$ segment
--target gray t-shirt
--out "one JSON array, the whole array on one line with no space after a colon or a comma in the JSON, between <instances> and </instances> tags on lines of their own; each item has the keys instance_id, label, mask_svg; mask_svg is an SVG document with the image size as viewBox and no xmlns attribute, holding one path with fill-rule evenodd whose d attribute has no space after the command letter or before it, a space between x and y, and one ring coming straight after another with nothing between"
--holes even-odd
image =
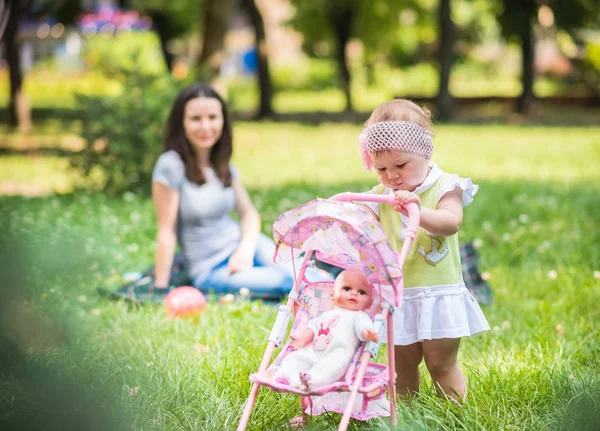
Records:
<instances>
[{"instance_id":1,"label":"gray t-shirt","mask_svg":"<svg viewBox=\"0 0 600 431\"><path fill-rule=\"evenodd\" d=\"M200 284L215 266L222 262L234 252L239 245L241 234L239 223L232 219L230 214L235 205L235 197L232 187L225 187L212 170L206 173L206 184L200 185L192 182L187 179L183 162L180 157L174 150L163 153L158 159L153 171L152 181L160 183L179 192L180 200L177 218L177 239L180 247L190 266L190 276ZM233 178L237 178L237 171L231 166Z\"/></svg>"}]
</instances>

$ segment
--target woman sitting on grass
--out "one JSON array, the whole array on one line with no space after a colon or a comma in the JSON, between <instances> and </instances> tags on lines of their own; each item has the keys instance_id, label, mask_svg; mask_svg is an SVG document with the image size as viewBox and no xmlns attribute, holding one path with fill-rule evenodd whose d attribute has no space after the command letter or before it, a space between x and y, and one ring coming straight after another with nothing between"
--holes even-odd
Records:
<instances>
[{"instance_id":1,"label":"woman sitting on grass","mask_svg":"<svg viewBox=\"0 0 600 431\"><path fill-rule=\"evenodd\" d=\"M246 286L252 297L280 299L292 289L294 279L291 271L272 262L275 246L271 239L260 233L260 217L230 160L232 156L232 125L225 102L213 88L206 84L194 84L183 90L175 100L166 127L164 142L164 152L159 158L153 171L152 194L158 225L154 284L136 288L135 299L141 302L161 302L173 287L168 284L176 246L178 243L188 265L193 285L201 290L222 293L236 292ZM235 221L230 214L234 209L239 215L239 222Z\"/></svg>"}]
</instances>

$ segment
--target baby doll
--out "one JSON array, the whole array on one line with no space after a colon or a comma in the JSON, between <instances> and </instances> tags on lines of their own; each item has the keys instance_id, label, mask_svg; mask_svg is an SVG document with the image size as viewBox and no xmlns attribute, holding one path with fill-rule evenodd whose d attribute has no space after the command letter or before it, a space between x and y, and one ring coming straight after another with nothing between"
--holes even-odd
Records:
<instances>
[{"instance_id":1,"label":"baby doll","mask_svg":"<svg viewBox=\"0 0 600 431\"><path fill-rule=\"evenodd\" d=\"M306 328L292 332L290 336L290 347L296 350L285 357L274 377L276 381L306 391L313 387L317 388L338 381L344 374L361 341L378 341L379 337L373 328L373 320L363 311L369 309L372 303L373 289L363 272L357 269L349 269L341 272L336 278L332 295L334 308L309 321Z\"/></svg>"}]
</instances>

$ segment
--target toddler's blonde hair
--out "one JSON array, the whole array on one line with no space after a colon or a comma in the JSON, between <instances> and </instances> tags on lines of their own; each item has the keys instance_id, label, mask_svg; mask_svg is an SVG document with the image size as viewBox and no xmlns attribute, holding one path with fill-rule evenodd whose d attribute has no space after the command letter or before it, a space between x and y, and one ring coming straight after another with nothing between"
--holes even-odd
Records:
<instances>
[{"instance_id":1,"label":"toddler's blonde hair","mask_svg":"<svg viewBox=\"0 0 600 431\"><path fill-rule=\"evenodd\" d=\"M424 128L432 132L431 112L426 107L420 107L412 101L405 99L393 99L378 106L371 114L365 123L365 128L379 122L388 121L407 121L415 123Z\"/></svg>"}]
</instances>

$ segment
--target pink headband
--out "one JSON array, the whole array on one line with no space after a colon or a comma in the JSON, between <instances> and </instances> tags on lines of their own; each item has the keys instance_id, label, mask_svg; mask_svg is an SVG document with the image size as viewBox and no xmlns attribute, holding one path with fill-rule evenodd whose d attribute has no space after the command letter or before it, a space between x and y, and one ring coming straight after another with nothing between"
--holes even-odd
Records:
<instances>
[{"instance_id":1,"label":"pink headband","mask_svg":"<svg viewBox=\"0 0 600 431\"><path fill-rule=\"evenodd\" d=\"M372 153L385 150L396 150L421 156L428 160L430 159L433 151L433 132L412 122L404 121L383 121L371 125L363 130L359 137L363 165L369 172L373 167L371 156Z\"/></svg>"}]
</instances>

